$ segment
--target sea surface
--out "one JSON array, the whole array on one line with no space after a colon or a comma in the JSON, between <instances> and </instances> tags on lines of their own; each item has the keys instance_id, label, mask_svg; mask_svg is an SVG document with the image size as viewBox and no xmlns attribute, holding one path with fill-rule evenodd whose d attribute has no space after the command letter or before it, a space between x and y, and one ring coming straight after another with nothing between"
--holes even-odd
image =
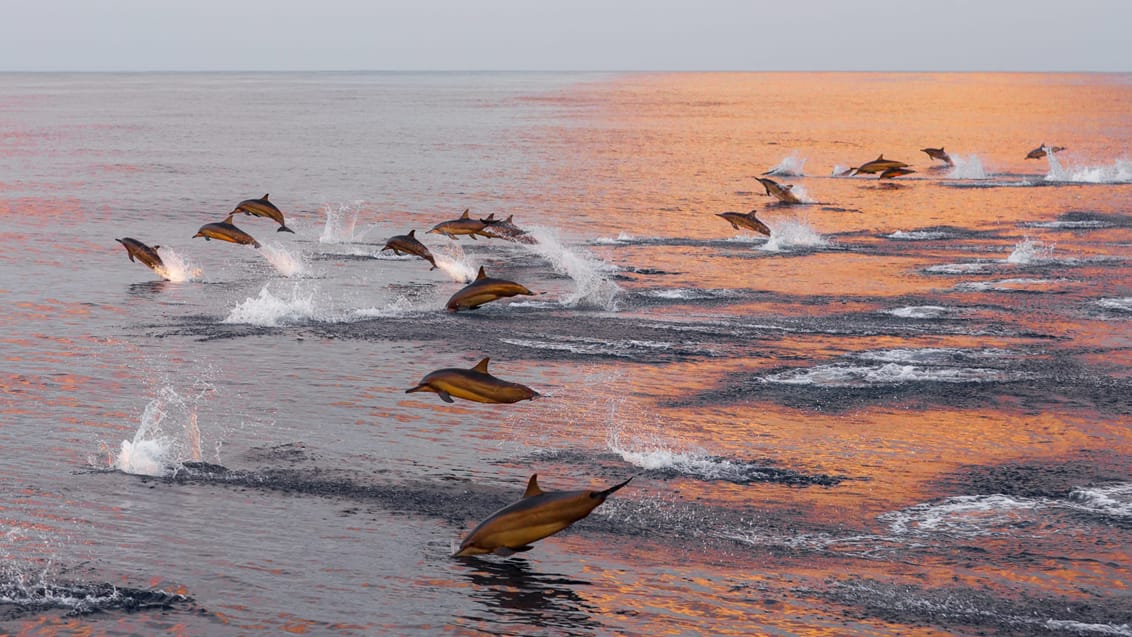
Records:
<instances>
[{"instance_id":1,"label":"sea surface","mask_svg":"<svg viewBox=\"0 0 1132 637\"><path fill-rule=\"evenodd\" d=\"M1004 74L158 73L152 74L0 74L0 634L55 635L1132 635L1132 74ZM455 547L480 520L520 497L531 473L546 490L600 489L633 479L587 518L514 557L452 558ZM495 376L534 387L543 397L505 406L404 393L433 369L471 366L488 356ZM192 237L199 227L268 192L294 234L269 219L238 214L233 222L264 244L262 248ZM444 305L480 268L536 292L453 314ZM527 240L449 238L425 231L467 210L475 218L512 216ZM382 250L387 239L415 229L440 265ZM845 173L882 154L916 171L892 180ZM165 278L127 257L122 237L160 246ZM715 213L756 210L771 236L734 229ZM786 206L767 196L756 177L769 172L805 202ZM930 159L920 148L943 146L954 165ZM1024 157L1041 144L1065 149L1038 160Z\"/></svg>"}]
</instances>

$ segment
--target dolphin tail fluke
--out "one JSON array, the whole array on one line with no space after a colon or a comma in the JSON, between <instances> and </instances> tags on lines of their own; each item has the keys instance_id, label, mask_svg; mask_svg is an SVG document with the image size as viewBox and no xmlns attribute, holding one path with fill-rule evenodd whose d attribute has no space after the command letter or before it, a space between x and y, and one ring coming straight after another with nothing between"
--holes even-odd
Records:
<instances>
[{"instance_id":1,"label":"dolphin tail fluke","mask_svg":"<svg viewBox=\"0 0 1132 637\"><path fill-rule=\"evenodd\" d=\"M277 230L277 232L287 232L294 233L294 231L286 226L285 225L281 225Z\"/></svg>"},{"instance_id":2,"label":"dolphin tail fluke","mask_svg":"<svg viewBox=\"0 0 1132 637\"><path fill-rule=\"evenodd\" d=\"M631 476L630 478L603 491L594 493L590 496L604 501L608 496L626 486L633 478Z\"/></svg>"},{"instance_id":3,"label":"dolphin tail fluke","mask_svg":"<svg viewBox=\"0 0 1132 637\"><path fill-rule=\"evenodd\" d=\"M257 241L253 240L253 247L257 249L261 248L261 244Z\"/></svg>"}]
</instances>

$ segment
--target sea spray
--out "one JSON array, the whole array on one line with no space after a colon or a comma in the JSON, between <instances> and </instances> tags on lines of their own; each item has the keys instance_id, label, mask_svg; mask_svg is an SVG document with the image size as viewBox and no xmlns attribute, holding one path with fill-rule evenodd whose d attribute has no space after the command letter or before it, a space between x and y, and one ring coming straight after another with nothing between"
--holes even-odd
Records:
<instances>
[{"instance_id":1,"label":"sea spray","mask_svg":"<svg viewBox=\"0 0 1132 637\"><path fill-rule=\"evenodd\" d=\"M315 292L304 292L299 283L295 283L289 292L272 293L270 284L264 286L256 297L246 299L236 305L222 322L229 324L248 324L263 327L274 327L282 323L293 323L306 321L317 318L315 296Z\"/></svg>"},{"instance_id":2,"label":"sea spray","mask_svg":"<svg viewBox=\"0 0 1132 637\"><path fill-rule=\"evenodd\" d=\"M1020 265L1036 264L1048 261L1052 259L1054 248L1054 244L1047 244L1039 240L1026 237L1016 245L1006 260L1008 263Z\"/></svg>"},{"instance_id":3,"label":"sea spray","mask_svg":"<svg viewBox=\"0 0 1132 637\"><path fill-rule=\"evenodd\" d=\"M213 385L201 381L194 389L194 393L185 398L172 387L167 385L160 388L157 396L148 403L142 415L139 427L132 440L122 440L118 454L110 454L110 467L126 473L154 476L164 475L186 461L201 461L201 438L197 417L198 403L205 396L214 391Z\"/></svg>"},{"instance_id":4,"label":"sea spray","mask_svg":"<svg viewBox=\"0 0 1132 637\"><path fill-rule=\"evenodd\" d=\"M259 252L274 268L278 273L286 277L300 276L306 274L308 268L301 252L297 248L293 250L288 248L281 244L273 242L263 243Z\"/></svg>"},{"instance_id":5,"label":"sea spray","mask_svg":"<svg viewBox=\"0 0 1132 637\"><path fill-rule=\"evenodd\" d=\"M548 261L555 272L569 277L575 282L575 291L562 300L562 304L568 307L585 307L616 311L618 297L622 289L606 275L615 268L582 249L565 247L555 230L543 227L533 227L529 233L536 241L530 244L518 244Z\"/></svg>"},{"instance_id":6,"label":"sea spray","mask_svg":"<svg viewBox=\"0 0 1132 637\"><path fill-rule=\"evenodd\" d=\"M333 204L327 203L322 206L322 211L325 217L323 230L319 238L319 242L325 244L349 243L357 241L374 227L371 226L358 233L357 228L358 220L364 204L363 199L352 202Z\"/></svg>"},{"instance_id":7,"label":"sea spray","mask_svg":"<svg viewBox=\"0 0 1132 637\"><path fill-rule=\"evenodd\" d=\"M957 180L980 180L987 179L988 176L980 158L973 154L968 156L952 155L953 167L947 174L945 178Z\"/></svg>"},{"instance_id":8,"label":"sea spray","mask_svg":"<svg viewBox=\"0 0 1132 637\"><path fill-rule=\"evenodd\" d=\"M804 219L785 219L773 223L771 237L757 249L774 252L782 252L797 248L817 248L826 246L830 243L819 233L810 226Z\"/></svg>"},{"instance_id":9,"label":"sea spray","mask_svg":"<svg viewBox=\"0 0 1132 637\"><path fill-rule=\"evenodd\" d=\"M1132 162L1127 159L1119 159L1108 165L1073 167L1063 166L1059 159L1052 153L1046 153L1049 161L1049 171L1044 179L1050 182L1088 183L1097 184L1109 184L1132 183Z\"/></svg>"},{"instance_id":10,"label":"sea spray","mask_svg":"<svg viewBox=\"0 0 1132 637\"><path fill-rule=\"evenodd\" d=\"M172 282L199 281L203 279L203 269L178 253L173 248L162 246L157 249L163 265L158 268L157 273L165 279Z\"/></svg>"},{"instance_id":11,"label":"sea spray","mask_svg":"<svg viewBox=\"0 0 1132 637\"><path fill-rule=\"evenodd\" d=\"M793 152L783 159L774 167L763 174L768 176L799 177L804 176L804 166L807 158L800 158L796 152Z\"/></svg>"},{"instance_id":12,"label":"sea spray","mask_svg":"<svg viewBox=\"0 0 1132 637\"><path fill-rule=\"evenodd\" d=\"M443 272L455 282L468 283L474 280L478 271L478 266L463 250L459 243L454 241L448 241L439 248L432 251L437 268Z\"/></svg>"}]
</instances>

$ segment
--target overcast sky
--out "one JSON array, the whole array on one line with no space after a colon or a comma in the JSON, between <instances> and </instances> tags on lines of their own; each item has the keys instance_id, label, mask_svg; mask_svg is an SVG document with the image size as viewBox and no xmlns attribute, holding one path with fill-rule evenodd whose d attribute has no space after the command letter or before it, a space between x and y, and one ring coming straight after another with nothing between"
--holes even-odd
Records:
<instances>
[{"instance_id":1,"label":"overcast sky","mask_svg":"<svg viewBox=\"0 0 1132 637\"><path fill-rule=\"evenodd\" d=\"M403 0L0 0L0 71L79 70L853 70L1132 71L1132 0L709 0L602 0Z\"/></svg>"}]
</instances>

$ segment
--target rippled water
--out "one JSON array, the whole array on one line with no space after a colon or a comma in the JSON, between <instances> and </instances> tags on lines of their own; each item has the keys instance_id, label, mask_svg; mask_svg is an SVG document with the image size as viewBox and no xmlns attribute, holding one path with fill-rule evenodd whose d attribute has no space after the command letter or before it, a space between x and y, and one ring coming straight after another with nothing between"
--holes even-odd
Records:
<instances>
[{"instance_id":1,"label":"rippled water","mask_svg":"<svg viewBox=\"0 0 1132 637\"><path fill-rule=\"evenodd\" d=\"M0 410L0 631L40 634L576 634L1014 634L1131 635L1132 401L1131 171L1132 83L1128 75L722 74L0 74L0 299L4 300ZM588 518L521 555L457 560L449 556L474 524L520 495L532 472L546 490L600 488L635 477ZM469 367L488 355L495 375L532 386L544 397L507 406L454 402L404 390L438 367ZM235 217L262 249L190 237L264 191L285 213L291 235L266 218ZM531 241L449 239L426 230L468 209L477 217L512 215ZM481 267L537 293L450 314L444 305ZM917 171L893 180L838 175L882 153ZM385 240L415 228L439 265L381 250ZM161 246L162 276L127 258L122 236ZM739 233L714 213L756 209L772 236ZM765 173L794 186L806 205L777 205L754 178ZM1023 159L1040 142L1067 148L1047 160ZM919 148L946 146L955 165L930 161Z\"/></svg>"}]
</instances>

